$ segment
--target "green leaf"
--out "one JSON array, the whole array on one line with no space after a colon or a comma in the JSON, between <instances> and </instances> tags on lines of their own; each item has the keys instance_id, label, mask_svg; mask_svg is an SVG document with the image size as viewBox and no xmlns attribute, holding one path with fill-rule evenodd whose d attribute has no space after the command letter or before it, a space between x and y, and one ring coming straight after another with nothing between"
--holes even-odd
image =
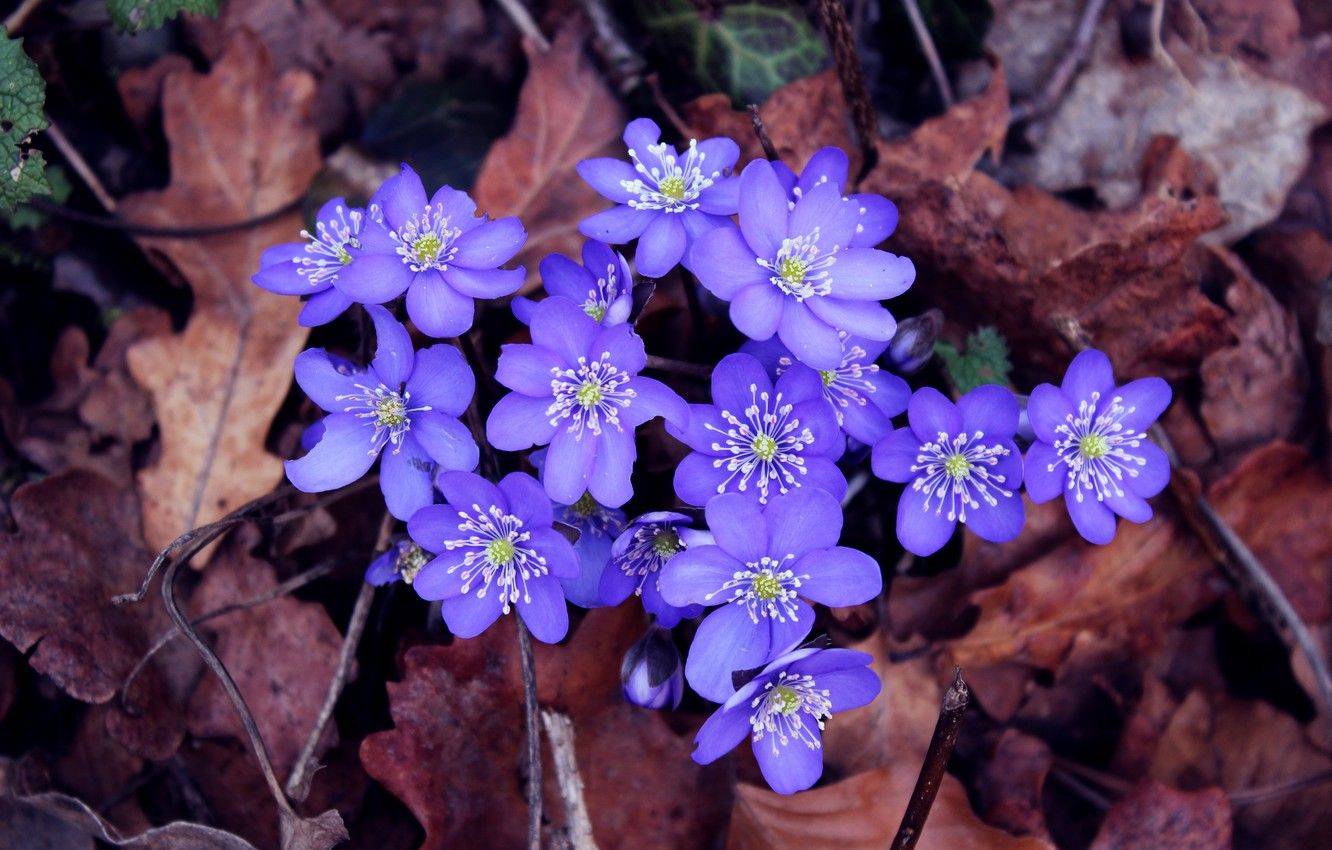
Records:
<instances>
[{"instance_id":1,"label":"green leaf","mask_svg":"<svg viewBox=\"0 0 1332 850\"><path fill-rule=\"evenodd\" d=\"M22 39L10 39L4 28L0 28L0 169L0 211L12 212L18 204L37 194L48 194L50 189L44 174L44 160L40 151L31 150L30 144L33 134L47 126L43 112L45 85L35 64L21 49Z\"/></svg>"},{"instance_id":2,"label":"green leaf","mask_svg":"<svg viewBox=\"0 0 1332 850\"><path fill-rule=\"evenodd\" d=\"M108 0L107 7L113 21L120 30L128 32L140 32L161 27L169 20L181 13L196 13L214 16L218 13L219 0Z\"/></svg>"},{"instance_id":3,"label":"green leaf","mask_svg":"<svg viewBox=\"0 0 1332 850\"><path fill-rule=\"evenodd\" d=\"M13 210L0 210L0 220L4 221L12 231L35 230L45 224L49 218L48 214L27 203L21 203ZM45 174L49 187L51 200L58 204L63 204L73 189L62 166L54 165L46 169Z\"/></svg>"},{"instance_id":4,"label":"green leaf","mask_svg":"<svg viewBox=\"0 0 1332 850\"><path fill-rule=\"evenodd\" d=\"M979 329L967 337L965 353L961 353L952 344L942 341L937 342L935 350L943 360L950 377L958 392L963 394L984 384L1007 385L1011 368L1008 358L1008 348L1004 339L995 328L987 326Z\"/></svg>"},{"instance_id":5,"label":"green leaf","mask_svg":"<svg viewBox=\"0 0 1332 850\"><path fill-rule=\"evenodd\" d=\"M751 103L760 103L783 84L811 75L824 66L828 55L823 38L816 32L800 4L778 0L758 0L724 5L715 19L705 19L691 0L648 0L639 5L638 16L660 52L677 56L701 86L728 93L737 109Z\"/></svg>"}]
</instances>

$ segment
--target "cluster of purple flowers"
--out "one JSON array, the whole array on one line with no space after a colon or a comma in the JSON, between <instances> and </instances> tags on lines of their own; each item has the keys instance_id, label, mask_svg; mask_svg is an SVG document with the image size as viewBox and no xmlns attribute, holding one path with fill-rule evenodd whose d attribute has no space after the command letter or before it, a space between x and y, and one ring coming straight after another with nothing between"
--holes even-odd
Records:
<instances>
[{"instance_id":1,"label":"cluster of purple flowers","mask_svg":"<svg viewBox=\"0 0 1332 850\"><path fill-rule=\"evenodd\" d=\"M871 702L881 688L865 654L809 644L817 604L840 607L870 601L882 591L881 568L871 556L840 544L848 469L869 460L875 476L902 484L895 529L903 548L922 557L940 550L961 523L986 540L1010 541L1025 522L1021 486L1039 503L1062 493L1077 529L1091 542L1109 542L1118 516L1141 523L1152 515L1147 503L1168 481L1169 462L1144 434L1170 402L1170 388L1157 378L1116 387L1108 358L1092 350L1075 358L1060 387L1041 385L1029 396L1027 454L1020 452L1021 403L1006 387L982 386L952 401L929 386L916 391L879 361L900 347L919 366L918 319L899 325L881 302L904 292L916 278L912 261L877 248L896 228L898 208L880 196L846 194L848 159L839 149L822 149L799 175L780 162L754 161L735 174L740 148L728 138L691 141L684 151L661 141L657 124L638 118L623 133L629 159L585 160L578 174L615 205L582 221L582 262L552 254L538 264L546 297L510 302L532 341L503 346L493 374L506 390L476 435L459 420L474 402L474 366L451 344L416 348L392 305L405 294L405 313L419 332L435 339L466 334L475 322L475 300L513 295L525 280L523 268L504 269L527 239L518 219L480 217L468 195L445 186L430 195L410 167L386 181L363 210L335 198L321 209L305 241L266 250L255 283L275 293L305 297L301 324L320 325L361 303L372 321L378 348L364 367L318 348L296 358L296 381L328 415L306 431L303 456L286 464L289 480L306 493L341 488L366 474L377 460L385 504L410 534L372 561L365 578L376 586L400 581L434 602L454 635L471 638L514 611L539 640L557 643L569 630L568 602L587 609L638 599L653 624L622 662L625 697L647 708L677 707L688 686L720 707L697 733L695 760L710 763L748 736L765 778L783 794L809 788L822 773L821 734L830 715ZM728 306L731 322L749 341L714 366L708 403L689 404L668 385L642 374L649 358L634 325L633 266L615 246L634 241L637 273L658 278L680 265ZM675 469L674 492L684 506L629 516L638 428L656 417L689 450ZM483 451L524 452L538 476L516 471L494 483L476 472ZM683 661L670 629L701 617Z\"/></svg>"}]
</instances>

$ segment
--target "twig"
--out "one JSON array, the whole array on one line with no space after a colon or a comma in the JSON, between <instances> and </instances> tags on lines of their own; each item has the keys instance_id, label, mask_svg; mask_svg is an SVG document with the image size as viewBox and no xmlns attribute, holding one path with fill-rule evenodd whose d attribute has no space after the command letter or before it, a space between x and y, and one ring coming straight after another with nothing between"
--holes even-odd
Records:
<instances>
[{"instance_id":1,"label":"twig","mask_svg":"<svg viewBox=\"0 0 1332 850\"><path fill-rule=\"evenodd\" d=\"M23 0L3 21L1 25L8 36L12 37L34 11L42 4L43 0Z\"/></svg>"},{"instance_id":2,"label":"twig","mask_svg":"<svg viewBox=\"0 0 1332 850\"><path fill-rule=\"evenodd\" d=\"M1332 719L1332 676L1315 639L1281 588L1247 545L1219 515L1204 495L1194 491L1182 475L1171 474L1169 491L1187 524L1246 600L1278 634L1286 633L1306 659L1314 676L1326 712ZM1060 315L1053 318L1053 325L1073 350L1081 351L1091 347L1091 340L1075 317ZM1182 470L1177 453L1164 429L1157 422L1148 433L1168 456L1173 472Z\"/></svg>"},{"instance_id":3,"label":"twig","mask_svg":"<svg viewBox=\"0 0 1332 850\"><path fill-rule=\"evenodd\" d=\"M847 490L841 501L844 510L851 503L864 487L868 484L870 477L869 473L863 469L856 472L849 481Z\"/></svg>"},{"instance_id":4,"label":"twig","mask_svg":"<svg viewBox=\"0 0 1332 850\"><path fill-rule=\"evenodd\" d=\"M591 23L596 37L593 44L608 69L609 76L620 94L627 94L639 85L646 64L642 56L629 44L618 21L607 7L606 0L579 0Z\"/></svg>"},{"instance_id":5,"label":"twig","mask_svg":"<svg viewBox=\"0 0 1332 850\"><path fill-rule=\"evenodd\" d=\"M542 807L542 770L538 721L539 710L537 700L535 662L529 631L520 617L516 616L524 693L524 712L527 748L528 850L540 850L541 842Z\"/></svg>"},{"instance_id":6,"label":"twig","mask_svg":"<svg viewBox=\"0 0 1332 850\"><path fill-rule=\"evenodd\" d=\"M520 0L495 0L498 4L509 17L525 38L530 40L544 53L550 49L550 43L541 32L530 13Z\"/></svg>"},{"instance_id":7,"label":"twig","mask_svg":"<svg viewBox=\"0 0 1332 850\"><path fill-rule=\"evenodd\" d=\"M343 690L366 624L375 592L375 586L362 581L342 644L337 668L328 689L325 700L288 778L285 788L286 793L299 802L307 797L316 750ZM386 511L381 523L373 551L375 555L387 549L395 521L394 516Z\"/></svg>"},{"instance_id":8,"label":"twig","mask_svg":"<svg viewBox=\"0 0 1332 850\"><path fill-rule=\"evenodd\" d=\"M577 764L573 723L569 717L553 710L543 709L541 713L542 722L550 742L557 781L565 804L567 827L567 837L573 850L597 850L584 795L584 788Z\"/></svg>"},{"instance_id":9,"label":"twig","mask_svg":"<svg viewBox=\"0 0 1332 850\"><path fill-rule=\"evenodd\" d=\"M750 104L747 109L750 113L754 132L764 152L765 158L771 161L777 161L781 158L776 150L772 140L768 134L760 113L758 105Z\"/></svg>"},{"instance_id":10,"label":"twig","mask_svg":"<svg viewBox=\"0 0 1332 850\"><path fill-rule=\"evenodd\" d=\"M1053 108L1062 97L1073 78L1088 59L1096 26L1106 5L1106 0L1087 0L1067 52L1050 74L1044 89L1033 99L1012 106L1010 117L1013 123L1027 121L1045 114Z\"/></svg>"},{"instance_id":11,"label":"twig","mask_svg":"<svg viewBox=\"0 0 1332 850\"><path fill-rule=\"evenodd\" d=\"M1324 770L1307 776L1270 785L1228 793L1227 795L1232 807L1246 806L1266 801L1332 781L1332 770Z\"/></svg>"},{"instance_id":12,"label":"twig","mask_svg":"<svg viewBox=\"0 0 1332 850\"><path fill-rule=\"evenodd\" d=\"M192 626L197 626L230 613L255 608L288 594L330 573L334 565L325 563L298 574L264 593L246 600L221 606L205 613L191 621ZM130 671L119 690L122 711L137 717L142 711L129 702L128 693L131 685L153 657L181 634L173 627L160 635Z\"/></svg>"},{"instance_id":13,"label":"twig","mask_svg":"<svg viewBox=\"0 0 1332 850\"><path fill-rule=\"evenodd\" d=\"M702 364L697 364L648 354L646 368L664 372L677 374L696 379L706 381L710 379L712 372L712 368Z\"/></svg>"},{"instance_id":14,"label":"twig","mask_svg":"<svg viewBox=\"0 0 1332 850\"><path fill-rule=\"evenodd\" d=\"M947 765L958 738L963 717L970 701L970 693L958 667L953 682L944 695L938 720L914 789L896 836L890 850L912 850L918 841L946 770Z\"/></svg>"},{"instance_id":15,"label":"twig","mask_svg":"<svg viewBox=\"0 0 1332 850\"><path fill-rule=\"evenodd\" d=\"M819 10L826 33L832 48L839 78L844 94L852 112L852 117L860 143L863 161L859 172L850 188L854 188L878 161L877 136L877 124L863 69L857 56L855 39L842 0L819 0ZM944 78L943 88L946 105L951 106L951 92ZM929 51L934 50L926 32L924 41Z\"/></svg>"},{"instance_id":16,"label":"twig","mask_svg":"<svg viewBox=\"0 0 1332 850\"><path fill-rule=\"evenodd\" d=\"M106 189L91 167L64 134L54 120L46 116L47 123L46 134L69 165L79 176L104 209L109 213L115 213L118 204Z\"/></svg>"},{"instance_id":17,"label":"twig","mask_svg":"<svg viewBox=\"0 0 1332 850\"><path fill-rule=\"evenodd\" d=\"M1066 769L1056 766L1050 772L1050 777L1062 782L1074 791L1085 800L1103 812L1113 806L1114 801L1092 785Z\"/></svg>"},{"instance_id":18,"label":"twig","mask_svg":"<svg viewBox=\"0 0 1332 850\"><path fill-rule=\"evenodd\" d=\"M902 0L902 4L940 92L945 108L951 108L955 101L951 86L931 36L918 6L916 0Z\"/></svg>"},{"instance_id":19,"label":"twig","mask_svg":"<svg viewBox=\"0 0 1332 850\"><path fill-rule=\"evenodd\" d=\"M271 211L246 219L218 224L183 227L171 227L148 225L125 220L115 216L104 216L80 212L42 198L34 198L29 202L33 207L54 217L79 223L139 236L158 238L191 239L226 234L249 229L266 223L286 215L300 206L304 197L298 197Z\"/></svg>"}]
</instances>

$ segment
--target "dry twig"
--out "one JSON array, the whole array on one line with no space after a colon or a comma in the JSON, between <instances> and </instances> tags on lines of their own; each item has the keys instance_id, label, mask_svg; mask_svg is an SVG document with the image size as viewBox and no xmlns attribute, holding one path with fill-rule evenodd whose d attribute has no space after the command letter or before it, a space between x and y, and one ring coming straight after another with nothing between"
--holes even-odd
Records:
<instances>
[{"instance_id":1,"label":"dry twig","mask_svg":"<svg viewBox=\"0 0 1332 850\"><path fill-rule=\"evenodd\" d=\"M957 667L954 680L944 695L939 716L919 775L897 834L891 846L891 850L912 850L919 840L958 738L963 717L970 701L969 688Z\"/></svg>"}]
</instances>

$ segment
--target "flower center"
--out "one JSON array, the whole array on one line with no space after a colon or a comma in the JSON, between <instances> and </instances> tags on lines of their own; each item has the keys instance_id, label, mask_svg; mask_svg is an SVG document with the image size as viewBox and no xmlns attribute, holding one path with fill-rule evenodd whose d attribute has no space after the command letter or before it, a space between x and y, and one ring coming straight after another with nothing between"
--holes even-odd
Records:
<instances>
[{"instance_id":1,"label":"flower center","mask_svg":"<svg viewBox=\"0 0 1332 850\"><path fill-rule=\"evenodd\" d=\"M684 550L686 546L672 525L665 523L649 523L635 528L629 545L621 555L613 556L611 562L627 576L638 579L635 593L641 596L643 586L650 575L659 574L661 567L677 553Z\"/></svg>"},{"instance_id":2,"label":"flower center","mask_svg":"<svg viewBox=\"0 0 1332 850\"><path fill-rule=\"evenodd\" d=\"M571 507L575 513L582 517L589 517L599 512L600 506L591 495L590 492L585 492Z\"/></svg>"},{"instance_id":3,"label":"flower center","mask_svg":"<svg viewBox=\"0 0 1332 850\"><path fill-rule=\"evenodd\" d=\"M782 670L775 681L767 682L763 691L751 700L751 736L754 743L770 737L773 754L794 741L799 741L811 749L821 749L820 736L814 731L824 729L826 720L831 716L832 706L829 689L820 689L811 675L795 675Z\"/></svg>"},{"instance_id":4,"label":"flower center","mask_svg":"<svg viewBox=\"0 0 1332 850\"><path fill-rule=\"evenodd\" d=\"M824 389L823 396L832 407L840 427L844 422L844 410L853 404L864 406L869 403L868 395L876 392L876 386L868 377L881 369L876 363L863 364L869 353L859 345L847 346L848 333L840 330L838 335L843 347L842 363L837 369L819 371ZM795 363L792 357L784 355L778 359L777 372L779 376Z\"/></svg>"},{"instance_id":5,"label":"flower center","mask_svg":"<svg viewBox=\"0 0 1332 850\"><path fill-rule=\"evenodd\" d=\"M465 596L474 590L478 599L483 598L495 587L503 600L502 613L509 613L511 606L521 600L529 604L532 599L528 586L531 581L549 574L546 558L527 545L532 533L525 530L523 521L493 505L486 509L473 504L470 511L459 510L457 529L461 536L444 542L445 551L465 550L463 558L448 569L448 574L459 573L462 580L461 593Z\"/></svg>"},{"instance_id":6,"label":"flower center","mask_svg":"<svg viewBox=\"0 0 1332 850\"><path fill-rule=\"evenodd\" d=\"M815 227L809 234L784 239L774 259L755 258L757 263L771 272L770 282L785 294L795 297L800 302L812 297L831 294L833 281L830 270L836 261L836 254L841 246L833 245L827 252L820 249L819 243L821 228Z\"/></svg>"},{"instance_id":7,"label":"flower center","mask_svg":"<svg viewBox=\"0 0 1332 850\"><path fill-rule=\"evenodd\" d=\"M670 528L664 528L655 535L652 544L653 552L664 559L666 559L684 549L677 531Z\"/></svg>"},{"instance_id":8,"label":"flower center","mask_svg":"<svg viewBox=\"0 0 1332 850\"><path fill-rule=\"evenodd\" d=\"M398 231L390 231L390 237L397 243L396 252L412 272L430 270L446 271L457 250L453 243L461 233L459 229L450 226L450 221L444 213L442 204L426 205L422 212L412 216Z\"/></svg>"},{"instance_id":9,"label":"flower center","mask_svg":"<svg viewBox=\"0 0 1332 850\"><path fill-rule=\"evenodd\" d=\"M823 385L825 388L830 387L836 382L838 375L837 371L833 370L820 370L819 374Z\"/></svg>"},{"instance_id":10,"label":"flower center","mask_svg":"<svg viewBox=\"0 0 1332 850\"><path fill-rule=\"evenodd\" d=\"M764 556L759 561L746 563L745 569L738 571L716 591L707 595L706 599L730 593L725 601L745 607L754 623L762 617L784 622L799 622L798 590L809 576L805 574L797 575L785 564L796 559L794 553L778 558Z\"/></svg>"},{"instance_id":11,"label":"flower center","mask_svg":"<svg viewBox=\"0 0 1332 850\"><path fill-rule=\"evenodd\" d=\"M557 425L563 420L569 419L568 431L577 432L580 440L585 428L598 436L607 423L622 431L619 416L620 411L630 406L637 393L626 386L632 376L610 363L610 352L603 352L599 360L589 363L585 357L579 357L577 368L562 369L558 367L551 369L553 401L546 411L550 424Z\"/></svg>"},{"instance_id":12,"label":"flower center","mask_svg":"<svg viewBox=\"0 0 1332 850\"><path fill-rule=\"evenodd\" d=\"M1080 402L1077 413L1070 413L1055 429L1059 437L1053 446L1059 457L1058 461L1049 465L1048 470L1053 471L1061 462L1068 467L1065 489L1074 492L1076 500L1081 502L1089 491L1099 501L1123 495L1122 482L1127 478L1137 477L1147 461L1137 450L1145 441L1145 434L1124 425L1122 420L1137 409L1124 406L1122 397L1114 396L1106 401L1099 392L1092 392L1090 399Z\"/></svg>"},{"instance_id":13,"label":"flower center","mask_svg":"<svg viewBox=\"0 0 1332 850\"><path fill-rule=\"evenodd\" d=\"M959 434L952 437L940 431L936 440L922 445L911 470L920 474L911 483L912 488L925 494L924 509L928 510L932 501L937 501L934 514L941 515L947 505L947 518L965 523L967 510L979 509L981 500L992 507L998 504L998 497L1009 498L1014 492L1004 488L1007 476L991 472L1001 458L1008 456L1012 451L1001 444L984 445L984 432L977 431L971 434Z\"/></svg>"},{"instance_id":14,"label":"flower center","mask_svg":"<svg viewBox=\"0 0 1332 850\"><path fill-rule=\"evenodd\" d=\"M338 205L332 218L316 222L315 234L302 230L301 236L311 241L304 247L304 254L292 259L299 267L296 271L313 286L325 284L336 278L341 268L354 260L347 247L360 248L359 237L365 214L358 210L350 210Z\"/></svg>"},{"instance_id":15,"label":"flower center","mask_svg":"<svg viewBox=\"0 0 1332 850\"><path fill-rule=\"evenodd\" d=\"M628 152L638 176L631 180L620 180L621 187L636 197L629 200L626 204L633 209L658 210L670 213L676 213L699 208L698 196L722 176L720 169L706 171L704 162L707 155L698 148L696 140L691 140L688 150L681 159L672 145L661 143L650 145L644 153L631 148Z\"/></svg>"},{"instance_id":16,"label":"flower center","mask_svg":"<svg viewBox=\"0 0 1332 850\"><path fill-rule=\"evenodd\" d=\"M432 232L421 236L412 243L412 252L417 263L425 267L433 266L438 257L443 244L439 236Z\"/></svg>"},{"instance_id":17,"label":"flower center","mask_svg":"<svg viewBox=\"0 0 1332 850\"><path fill-rule=\"evenodd\" d=\"M395 569L406 584L411 584L424 566L428 563L429 557L426 552L413 542L405 545L395 559Z\"/></svg>"},{"instance_id":18,"label":"flower center","mask_svg":"<svg viewBox=\"0 0 1332 850\"><path fill-rule=\"evenodd\" d=\"M782 589L781 581L769 571L763 571L753 577L751 588L754 594L761 600L768 601L775 599L780 593Z\"/></svg>"},{"instance_id":19,"label":"flower center","mask_svg":"<svg viewBox=\"0 0 1332 850\"><path fill-rule=\"evenodd\" d=\"M724 492L734 484L734 489L743 493L752 485L758 490L760 503L767 503L771 488L783 494L801 485L797 478L808 473L802 452L816 440L810 428L801 426L799 419L792 416L794 404L782 404L782 394L758 393L756 384L750 384L752 403L742 411L743 418L723 409L719 413L728 426L723 429L705 422L705 428L718 434L720 439L711 445L712 451L722 455L712 460L714 468L725 468L730 474L717 488L718 493Z\"/></svg>"},{"instance_id":20,"label":"flower center","mask_svg":"<svg viewBox=\"0 0 1332 850\"><path fill-rule=\"evenodd\" d=\"M603 320L606 313L606 307L599 304L589 303L585 303L584 308L584 312L590 317L599 322Z\"/></svg>"},{"instance_id":21,"label":"flower center","mask_svg":"<svg viewBox=\"0 0 1332 850\"><path fill-rule=\"evenodd\" d=\"M350 402L343 410L370 421L374 428L370 441L370 454L377 454L388 444L393 444L395 454L400 453L403 440L411 426L411 414L432 410L429 405L410 407L410 394L407 390L395 391L381 383L373 388L359 384L354 385L357 392L336 396L336 400Z\"/></svg>"}]
</instances>

